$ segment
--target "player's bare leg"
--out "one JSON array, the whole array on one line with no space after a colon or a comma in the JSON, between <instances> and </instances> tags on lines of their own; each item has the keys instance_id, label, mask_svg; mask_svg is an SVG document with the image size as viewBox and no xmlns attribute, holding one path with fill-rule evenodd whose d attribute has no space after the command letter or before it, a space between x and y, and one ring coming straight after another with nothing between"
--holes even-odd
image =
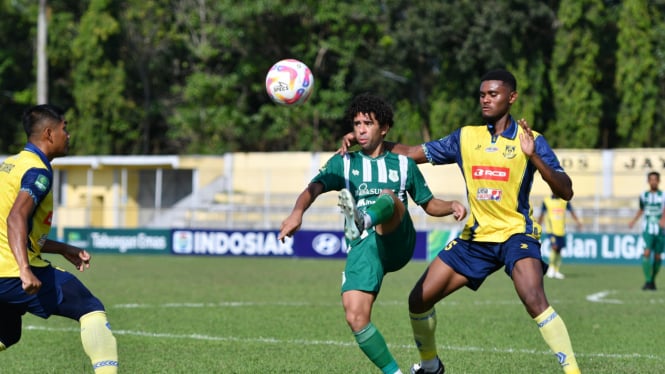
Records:
<instances>
[{"instance_id":1,"label":"player's bare leg","mask_svg":"<svg viewBox=\"0 0 665 374\"><path fill-rule=\"evenodd\" d=\"M468 279L455 271L437 256L430 264L425 272L418 281L409 295L409 307L412 329L421 360L419 364L414 364L411 369L412 374L441 374L445 373L445 368L438 356L436 348L435 332L437 323L436 318L435 304L442 299L467 284Z\"/></svg>"},{"instance_id":2,"label":"player's bare leg","mask_svg":"<svg viewBox=\"0 0 665 374\"><path fill-rule=\"evenodd\" d=\"M545 295L542 273L542 266L540 260L535 258L523 258L515 263L512 273L513 282L516 290L527 311L537 324L545 341L555 354L565 373L575 374L580 372L566 327L562 319L549 304Z\"/></svg>"}]
</instances>

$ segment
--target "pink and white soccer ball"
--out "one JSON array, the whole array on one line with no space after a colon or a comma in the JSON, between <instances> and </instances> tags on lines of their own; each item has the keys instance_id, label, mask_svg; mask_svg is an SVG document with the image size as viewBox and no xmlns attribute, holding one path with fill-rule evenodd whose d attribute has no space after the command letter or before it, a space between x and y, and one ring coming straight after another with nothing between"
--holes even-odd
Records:
<instances>
[{"instance_id":1,"label":"pink and white soccer ball","mask_svg":"<svg viewBox=\"0 0 665 374\"><path fill-rule=\"evenodd\" d=\"M306 64L296 59L284 59L274 64L268 72L266 76L266 91L270 98L277 104L291 106L299 105L307 101L313 92L314 78L312 72Z\"/></svg>"}]
</instances>

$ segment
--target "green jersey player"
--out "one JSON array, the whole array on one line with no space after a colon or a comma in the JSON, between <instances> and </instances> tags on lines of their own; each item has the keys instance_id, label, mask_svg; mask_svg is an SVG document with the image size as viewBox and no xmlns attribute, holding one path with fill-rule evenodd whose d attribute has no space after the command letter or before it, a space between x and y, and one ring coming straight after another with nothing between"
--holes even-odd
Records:
<instances>
[{"instance_id":1,"label":"green jersey player","mask_svg":"<svg viewBox=\"0 0 665 374\"><path fill-rule=\"evenodd\" d=\"M645 279L643 290L656 290L655 282L655 278L661 266L661 256L665 242L663 235L663 230L661 227L663 215L663 210L665 207L665 194L659 188L660 174L654 171L648 174L647 179L649 186L649 190L642 193L639 198L639 209L628 225L632 228L639 218L644 214L642 234L645 244L642 260L642 267Z\"/></svg>"},{"instance_id":2,"label":"green jersey player","mask_svg":"<svg viewBox=\"0 0 665 374\"><path fill-rule=\"evenodd\" d=\"M345 235L347 242L348 253L341 287L342 301L347 321L361 350L384 373L401 373L380 332L371 322L371 312L385 275L400 269L411 259L415 246L415 229L407 209L407 194L430 215L439 217L453 214L458 221L466 217L466 209L459 201L446 201L434 198L416 164L409 158L386 151L384 144L384 138L393 124L393 113L391 108L384 100L372 95L364 94L355 98L346 112L345 119L352 127L361 150L343 155L335 154L318 173L299 196L291 213L282 223L278 238L282 240L300 229L304 212L320 194L330 191L340 191L339 204L345 217Z\"/></svg>"}]
</instances>

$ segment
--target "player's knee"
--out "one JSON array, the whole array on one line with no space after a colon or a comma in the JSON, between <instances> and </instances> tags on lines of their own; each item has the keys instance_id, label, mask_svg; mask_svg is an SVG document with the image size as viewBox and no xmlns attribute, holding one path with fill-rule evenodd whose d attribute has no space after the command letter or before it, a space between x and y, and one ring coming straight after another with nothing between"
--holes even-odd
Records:
<instances>
[{"instance_id":1,"label":"player's knee","mask_svg":"<svg viewBox=\"0 0 665 374\"><path fill-rule=\"evenodd\" d=\"M422 313L430 309L425 305L423 297L423 291L422 286L419 282L411 291L408 298L409 311L412 313Z\"/></svg>"},{"instance_id":2,"label":"player's knee","mask_svg":"<svg viewBox=\"0 0 665 374\"><path fill-rule=\"evenodd\" d=\"M345 311L345 315L347 323L353 331L357 331L361 329L367 325L370 321L369 315L359 310L353 309L348 309L348 307Z\"/></svg>"}]
</instances>

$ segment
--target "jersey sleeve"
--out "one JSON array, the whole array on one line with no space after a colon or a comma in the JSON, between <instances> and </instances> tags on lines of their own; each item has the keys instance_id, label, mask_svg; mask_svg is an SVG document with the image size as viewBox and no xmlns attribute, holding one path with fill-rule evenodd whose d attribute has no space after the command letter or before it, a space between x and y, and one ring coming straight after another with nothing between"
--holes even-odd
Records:
<instances>
[{"instance_id":1,"label":"jersey sleeve","mask_svg":"<svg viewBox=\"0 0 665 374\"><path fill-rule=\"evenodd\" d=\"M461 129L454 130L454 132L447 136L438 140L427 142L422 145L426 158L431 164L435 165L450 164L460 161L461 154L460 151L460 133Z\"/></svg>"},{"instance_id":2,"label":"jersey sleeve","mask_svg":"<svg viewBox=\"0 0 665 374\"><path fill-rule=\"evenodd\" d=\"M546 140L542 135L538 134L534 139L535 147L535 151L546 164L556 171L563 172L564 170L560 164L557 157Z\"/></svg>"},{"instance_id":3,"label":"jersey sleeve","mask_svg":"<svg viewBox=\"0 0 665 374\"><path fill-rule=\"evenodd\" d=\"M340 190L346 186L344 175L343 157L338 154L333 155L319 171L317 175L311 180L311 183L321 183L324 187L324 192L335 190Z\"/></svg>"},{"instance_id":4,"label":"jersey sleeve","mask_svg":"<svg viewBox=\"0 0 665 374\"><path fill-rule=\"evenodd\" d=\"M52 177L48 170L44 169L34 168L28 170L23 176L21 180L21 186L20 190L23 191L28 192L37 206L47 195L50 192L52 183L51 184Z\"/></svg>"},{"instance_id":5,"label":"jersey sleeve","mask_svg":"<svg viewBox=\"0 0 665 374\"><path fill-rule=\"evenodd\" d=\"M413 159L408 158L408 178L411 182L408 186L408 192L412 199L417 205L421 205L429 201L434 197L429 187L426 182L424 177L416 164Z\"/></svg>"}]
</instances>

